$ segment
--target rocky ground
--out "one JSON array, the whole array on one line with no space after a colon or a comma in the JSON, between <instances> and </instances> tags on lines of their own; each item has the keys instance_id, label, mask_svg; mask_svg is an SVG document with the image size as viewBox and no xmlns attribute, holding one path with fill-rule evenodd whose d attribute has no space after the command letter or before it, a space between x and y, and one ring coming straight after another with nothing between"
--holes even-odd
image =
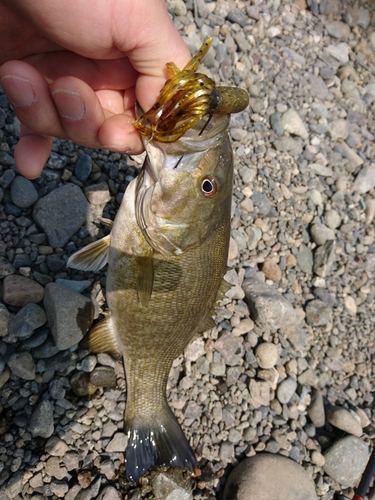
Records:
<instances>
[{"instance_id":1,"label":"rocky ground","mask_svg":"<svg viewBox=\"0 0 375 500\"><path fill-rule=\"evenodd\" d=\"M213 47L205 60L206 71L218 84L242 86L251 94L250 108L232 118L230 133L235 154L235 180L228 280L233 286L217 310L217 327L194 340L174 364L169 383L169 401L200 460L194 480L167 474L147 475L136 488L125 480L123 451L126 445L122 420L125 403L125 382L121 363L104 354L92 355L77 346L83 331L105 307L105 275L66 270L67 259L75 250L108 233L106 228L94 223L98 215L113 219L128 183L139 171L143 158L128 158L106 151L92 151L58 140L42 176L32 182L17 175L12 155L20 127L4 94L0 94L0 280L0 499L135 499L150 498L219 500L276 498L270 485L281 470L279 500L350 498L366 463L375 435L373 394L374 390L375 198L375 21L371 1L309 0L226 1L170 0L168 4L176 25L194 54L206 37L214 36Z\"/></svg>"}]
</instances>

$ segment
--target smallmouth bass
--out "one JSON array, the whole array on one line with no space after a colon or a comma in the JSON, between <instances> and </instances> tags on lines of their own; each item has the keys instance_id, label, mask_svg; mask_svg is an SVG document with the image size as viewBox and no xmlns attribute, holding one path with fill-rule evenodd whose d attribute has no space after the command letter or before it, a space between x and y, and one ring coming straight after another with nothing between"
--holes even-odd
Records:
<instances>
[{"instance_id":1,"label":"smallmouth bass","mask_svg":"<svg viewBox=\"0 0 375 500\"><path fill-rule=\"evenodd\" d=\"M142 117L142 126L146 124L144 143L147 155L140 175L129 184L109 235L77 252L68 260L68 266L83 270L97 271L108 263L106 294L110 314L91 330L87 344L91 351L120 353L124 360L127 388L127 399L124 419L128 442L125 452L126 472L129 479L136 482L151 466L174 467L190 470L196 466L195 456L166 400L166 385L173 360L180 355L194 336L213 327L214 304L229 289L223 277L226 272L230 230L231 203L233 176L233 156L227 131L232 93L237 89L221 92L226 103L222 108L226 113L216 113L208 110L212 103L212 92L201 110L202 117L209 113L209 118L196 120L185 106L181 115L178 103L190 98L190 104L195 104L191 85L184 95L168 92L160 109L151 108L154 119ZM160 140L160 124L168 122L175 107L178 115L162 130L173 137L173 141ZM176 139L176 129L183 133ZM233 111L239 108L233 100ZM203 94L197 93L195 100Z\"/></svg>"}]
</instances>

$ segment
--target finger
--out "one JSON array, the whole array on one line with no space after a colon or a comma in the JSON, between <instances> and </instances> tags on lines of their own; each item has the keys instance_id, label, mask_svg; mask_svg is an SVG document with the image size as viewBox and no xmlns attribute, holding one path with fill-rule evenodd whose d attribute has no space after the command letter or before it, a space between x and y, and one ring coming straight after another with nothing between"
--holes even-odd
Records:
<instances>
[{"instance_id":1,"label":"finger","mask_svg":"<svg viewBox=\"0 0 375 500\"><path fill-rule=\"evenodd\" d=\"M16 167L20 174L32 179L38 177L43 169L48 158L51 152L53 138L51 137L39 135L21 125L21 137L16 146L14 155Z\"/></svg>"},{"instance_id":2,"label":"finger","mask_svg":"<svg viewBox=\"0 0 375 500\"><path fill-rule=\"evenodd\" d=\"M50 93L49 87L46 81L40 73L30 65L22 61L10 61L0 66L0 80L4 90L13 107L16 114L20 121L27 127L37 133L44 135L48 135L62 138L66 138L58 113Z\"/></svg>"},{"instance_id":3,"label":"finger","mask_svg":"<svg viewBox=\"0 0 375 500\"><path fill-rule=\"evenodd\" d=\"M98 134L99 140L103 148L107 149L125 154L140 154L144 149L140 135L133 126L134 118L134 113L128 111L121 115L115 115L107 119L103 124Z\"/></svg>"}]
</instances>

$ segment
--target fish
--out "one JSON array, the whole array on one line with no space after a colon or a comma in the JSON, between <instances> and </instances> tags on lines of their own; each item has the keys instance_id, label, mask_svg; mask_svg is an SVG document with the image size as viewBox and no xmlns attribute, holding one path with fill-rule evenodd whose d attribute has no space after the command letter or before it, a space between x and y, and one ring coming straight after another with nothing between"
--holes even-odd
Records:
<instances>
[{"instance_id":1,"label":"fish","mask_svg":"<svg viewBox=\"0 0 375 500\"><path fill-rule=\"evenodd\" d=\"M91 329L86 344L90 351L115 353L123 356L127 389L123 429L129 439L125 452L126 474L130 481L137 482L152 467L174 467L191 471L197 466L195 455L167 401L166 394L167 381L174 360L180 355L195 336L215 326L213 318L215 304L230 287L223 278L226 272L230 233L231 205L233 178L233 154L227 130L230 118L229 110L238 108L236 98L231 103L230 92L242 98L234 89L229 92L219 90L226 100L225 113L209 113L210 101L198 121L185 109L169 128L173 141L160 140L159 122L170 118L168 102L181 102L185 98L170 91L157 118L149 121L143 139L147 155L140 174L128 185L112 226L110 234L78 251L69 258L67 266L86 271L98 271L107 264L106 295L109 313ZM185 129L176 140L174 130L182 124ZM146 123L144 116L139 122Z\"/></svg>"}]
</instances>

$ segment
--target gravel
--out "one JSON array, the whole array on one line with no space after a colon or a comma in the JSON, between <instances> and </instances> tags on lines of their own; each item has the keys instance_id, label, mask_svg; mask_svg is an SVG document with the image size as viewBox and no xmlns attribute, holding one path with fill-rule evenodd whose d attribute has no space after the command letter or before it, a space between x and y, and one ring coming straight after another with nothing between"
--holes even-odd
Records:
<instances>
[{"instance_id":1,"label":"gravel","mask_svg":"<svg viewBox=\"0 0 375 500\"><path fill-rule=\"evenodd\" d=\"M199 460L194 482L173 470L148 475L137 485L128 484L124 472L125 437L122 417L126 402L125 379L121 361L104 353L92 354L78 344L91 322L105 313L105 270L95 274L66 269L70 254L109 232L97 217L114 219L124 192L141 167L144 157L126 157L106 150L94 151L55 139L51 156L41 177L30 181L18 175L14 163L14 147L19 137L19 124L5 95L0 95L0 497L30 500L136 499L175 498L202 500L233 498L231 487L246 486L238 499L261 498L260 487L270 499L275 478L270 465L254 479L249 463L260 467L264 456L277 461L277 470L292 466L299 478L296 491L285 494L283 498L331 500L335 496L353 497L353 489L364 469L375 439L373 397L374 388L375 206L374 122L375 104L375 20L370 1L302 0L237 1L167 0L169 11L190 49L195 52L206 37L213 36L213 46L201 69L219 84L245 87L251 96L249 109L232 117L230 133L234 152L235 170L228 280L232 286L216 309L216 327L195 339L174 363L168 385L168 400ZM288 489L293 481L276 481Z\"/></svg>"}]
</instances>

